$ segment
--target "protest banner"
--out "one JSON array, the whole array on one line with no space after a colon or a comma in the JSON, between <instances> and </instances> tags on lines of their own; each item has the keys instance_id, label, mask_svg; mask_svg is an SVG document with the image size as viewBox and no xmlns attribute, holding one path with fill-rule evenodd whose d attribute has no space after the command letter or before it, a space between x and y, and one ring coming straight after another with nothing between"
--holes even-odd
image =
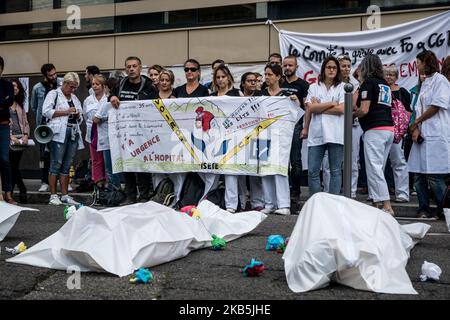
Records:
<instances>
[{"instance_id":1,"label":"protest banner","mask_svg":"<svg viewBox=\"0 0 450 320\"><path fill-rule=\"evenodd\" d=\"M450 52L450 10L446 12L423 19L385 28L365 31L323 34L306 34L280 30L279 37L280 47L282 56L292 55L296 56L299 64L298 75L310 83L315 83L320 72L321 64L328 55L337 56L344 54L351 58L352 67L353 71L366 55L370 53L379 55L384 65L394 65L398 67L399 77L398 84L409 90L418 84L418 72L416 62L416 55L424 50L432 50L437 56L441 64Z\"/></svg>"},{"instance_id":2,"label":"protest banner","mask_svg":"<svg viewBox=\"0 0 450 320\"><path fill-rule=\"evenodd\" d=\"M148 172L171 173L192 171L223 174L264 175L287 175L293 131L295 125L304 112L288 97L261 97L212 97L169 99L122 102L118 110L112 108L109 112L109 136L114 173L121 172Z\"/></svg>"}]
</instances>

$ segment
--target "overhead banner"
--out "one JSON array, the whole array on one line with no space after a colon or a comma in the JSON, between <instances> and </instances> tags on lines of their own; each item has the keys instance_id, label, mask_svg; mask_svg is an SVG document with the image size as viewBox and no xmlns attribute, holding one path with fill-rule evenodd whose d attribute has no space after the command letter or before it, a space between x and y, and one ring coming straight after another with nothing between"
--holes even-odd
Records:
<instances>
[{"instance_id":1,"label":"overhead banner","mask_svg":"<svg viewBox=\"0 0 450 320\"><path fill-rule=\"evenodd\" d=\"M287 175L291 145L294 127L304 112L288 97L262 97L211 97L153 100L121 102L119 109L112 108L109 112L109 136L114 173L123 172L156 172L160 173L199 172L223 174L252 175Z\"/></svg>"},{"instance_id":2,"label":"overhead banner","mask_svg":"<svg viewBox=\"0 0 450 320\"><path fill-rule=\"evenodd\" d=\"M352 73L368 53L378 54L384 65L396 65L399 72L398 84L409 90L418 84L418 73L416 61L417 54L424 50L432 50L437 56L441 64L450 51L450 10L440 14L423 19L390 27L366 31L325 34L309 34L292 32L281 30L279 34L280 47L282 56L292 55L296 56L299 66L298 72L300 77L311 83L316 83L321 66L325 58L330 55L337 57L342 54L348 55L351 59Z\"/></svg>"}]
</instances>

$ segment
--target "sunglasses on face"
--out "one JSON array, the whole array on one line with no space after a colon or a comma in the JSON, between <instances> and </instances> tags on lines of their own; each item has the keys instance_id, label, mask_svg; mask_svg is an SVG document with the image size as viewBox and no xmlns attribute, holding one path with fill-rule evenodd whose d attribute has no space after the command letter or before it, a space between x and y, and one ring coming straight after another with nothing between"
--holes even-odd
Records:
<instances>
[{"instance_id":1,"label":"sunglasses on face","mask_svg":"<svg viewBox=\"0 0 450 320\"><path fill-rule=\"evenodd\" d=\"M193 67L189 68L190 67L185 67L184 70L186 72L190 72L188 71L194 72L198 71L198 68Z\"/></svg>"},{"instance_id":2,"label":"sunglasses on face","mask_svg":"<svg viewBox=\"0 0 450 320\"><path fill-rule=\"evenodd\" d=\"M331 70L337 70L337 67L335 66L326 66L326 69Z\"/></svg>"},{"instance_id":3,"label":"sunglasses on face","mask_svg":"<svg viewBox=\"0 0 450 320\"><path fill-rule=\"evenodd\" d=\"M252 83L256 83L258 81L255 79L247 79L246 82Z\"/></svg>"}]
</instances>

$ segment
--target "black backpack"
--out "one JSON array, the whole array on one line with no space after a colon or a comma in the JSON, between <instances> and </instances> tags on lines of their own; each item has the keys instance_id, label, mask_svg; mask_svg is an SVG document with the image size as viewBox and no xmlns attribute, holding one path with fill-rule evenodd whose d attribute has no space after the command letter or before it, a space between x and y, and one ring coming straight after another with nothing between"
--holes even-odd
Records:
<instances>
[{"instance_id":1,"label":"black backpack","mask_svg":"<svg viewBox=\"0 0 450 320\"><path fill-rule=\"evenodd\" d=\"M119 188L111 184L103 187L96 187L94 193L94 203L99 205L103 205L109 207L115 207L120 205L120 203L124 201L126 197L125 193Z\"/></svg>"},{"instance_id":2,"label":"black backpack","mask_svg":"<svg viewBox=\"0 0 450 320\"><path fill-rule=\"evenodd\" d=\"M158 185L153 196L152 195L151 201L152 201L168 206L172 203L174 198L175 198L174 191L174 185L171 179L169 178L164 178Z\"/></svg>"},{"instance_id":3,"label":"black backpack","mask_svg":"<svg viewBox=\"0 0 450 320\"><path fill-rule=\"evenodd\" d=\"M182 191L180 197L180 199L175 206L175 209L178 210L188 205L197 205L203 195L205 188L205 184L198 174L194 172L188 173L183 185Z\"/></svg>"}]
</instances>

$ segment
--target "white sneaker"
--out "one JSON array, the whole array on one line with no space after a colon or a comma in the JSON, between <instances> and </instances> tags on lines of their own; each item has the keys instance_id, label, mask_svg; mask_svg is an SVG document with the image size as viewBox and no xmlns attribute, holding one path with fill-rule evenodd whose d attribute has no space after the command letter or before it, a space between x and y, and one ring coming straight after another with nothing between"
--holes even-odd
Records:
<instances>
[{"instance_id":1,"label":"white sneaker","mask_svg":"<svg viewBox=\"0 0 450 320\"><path fill-rule=\"evenodd\" d=\"M274 210L272 209L265 208L260 211L261 212L265 214L270 214L274 212Z\"/></svg>"},{"instance_id":2,"label":"white sneaker","mask_svg":"<svg viewBox=\"0 0 450 320\"><path fill-rule=\"evenodd\" d=\"M80 203L74 200L71 196L67 195L63 195L61 198L61 202L64 203L72 205L76 205L80 204Z\"/></svg>"},{"instance_id":3,"label":"white sneaker","mask_svg":"<svg viewBox=\"0 0 450 320\"><path fill-rule=\"evenodd\" d=\"M281 209L277 209L275 212L275 214L282 215L290 215L290 208L279 208Z\"/></svg>"},{"instance_id":4,"label":"white sneaker","mask_svg":"<svg viewBox=\"0 0 450 320\"><path fill-rule=\"evenodd\" d=\"M225 210L231 213L235 213L236 211L236 210L232 208L228 208Z\"/></svg>"},{"instance_id":5,"label":"white sneaker","mask_svg":"<svg viewBox=\"0 0 450 320\"><path fill-rule=\"evenodd\" d=\"M68 186L68 191L71 192L73 191L73 189L70 183Z\"/></svg>"},{"instance_id":6,"label":"white sneaker","mask_svg":"<svg viewBox=\"0 0 450 320\"><path fill-rule=\"evenodd\" d=\"M45 192L49 191L49 185L46 183L42 183L42 184L38 190L38 192Z\"/></svg>"},{"instance_id":7,"label":"white sneaker","mask_svg":"<svg viewBox=\"0 0 450 320\"><path fill-rule=\"evenodd\" d=\"M49 204L54 205L61 205L63 204L58 196L59 195L53 194L50 197Z\"/></svg>"}]
</instances>

